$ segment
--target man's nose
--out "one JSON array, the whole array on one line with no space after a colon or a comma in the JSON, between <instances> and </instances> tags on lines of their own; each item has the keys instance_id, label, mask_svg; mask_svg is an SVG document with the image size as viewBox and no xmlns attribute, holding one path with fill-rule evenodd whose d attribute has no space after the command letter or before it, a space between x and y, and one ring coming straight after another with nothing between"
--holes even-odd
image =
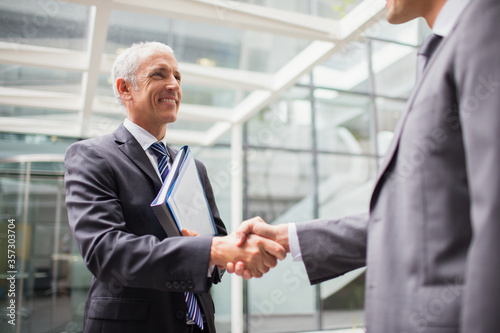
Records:
<instances>
[{"instance_id":1,"label":"man's nose","mask_svg":"<svg viewBox=\"0 0 500 333\"><path fill-rule=\"evenodd\" d=\"M166 89L178 91L177 90L181 89L180 88L180 84L178 80L173 76L171 76L166 84Z\"/></svg>"}]
</instances>

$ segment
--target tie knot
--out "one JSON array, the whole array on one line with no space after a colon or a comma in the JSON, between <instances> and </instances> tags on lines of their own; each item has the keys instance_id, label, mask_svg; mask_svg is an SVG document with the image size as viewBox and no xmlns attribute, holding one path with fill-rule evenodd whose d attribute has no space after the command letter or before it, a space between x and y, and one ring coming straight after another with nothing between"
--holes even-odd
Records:
<instances>
[{"instance_id":1,"label":"tie knot","mask_svg":"<svg viewBox=\"0 0 500 333\"><path fill-rule=\"evenodd\" d=\"M418 52L418 55L422 55L428 58L430 58L439 45L443 37L435 34L433 34L427 38L422 44Z\"/></svg>"},{"instance_id":2,"label":"tie knot","mask_svg":"<svg viewBox=\"0 0 500 333\"><path fill-rule=\"evenodd\" d=\"M167 156L168 154L168 153L165 146L162 142L155 142L150 146L154 153L159 157Z\"/></svg>"}]
</instances>

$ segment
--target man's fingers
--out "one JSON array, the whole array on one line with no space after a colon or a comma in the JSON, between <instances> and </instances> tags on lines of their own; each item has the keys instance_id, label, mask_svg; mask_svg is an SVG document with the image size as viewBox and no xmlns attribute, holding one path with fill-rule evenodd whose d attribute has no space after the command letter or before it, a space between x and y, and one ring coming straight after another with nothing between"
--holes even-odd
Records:
<instances>
[{"instance_id":1,"label":"man's fingers","mask_svg":"<svg viewBox=\"0 0 500 333\"><path fill-rule=\"evenodd\" d=\"M231 274L236 272L235 269L235 264L231 262L228 262L226 265L226 271Z\"/></svg>"},{"instance_id":2,"label":"man's fingers","mask_svg":"<svg viewBox=\"0 0 500 333\"><path fill-rule=\"evenodd\" d=\"M243 276L245 271L245 266L243 262L241 261L239 261L235 263L235 274L239 276ZM249 271L248 272L249 274Z\"/></svg>"},{"instance_id":3,"label":"man's fingers","mask_svg":"<svg viewBox=\"0 0 500 333\"><path fill-rule=\"evenodd\" d=\"M242 276L244 279L248 280L252 278L252 276L248 270L244 270Z\"/></svg>"},{"instance_id":4,"label":"man's fingers","mask_svg":"<svg viewBox=\"0 0 500 333\"><path fill-rule=\"evenodd\" d=\"M238 228L235 233L236 241L236 246L241 247L244 243L246 239L247 235L252 234L250 233L255 233L256 229L256 225L257 226L262 223L262 224L266 225L266 222L259 217L254 217L243 222Z\"/></svg>"},{"instance_id":5,"label":"man's fingers","mask_svg":"<svg viewBox=\"0 0 500 333\"><path fill-rule=\"evenodd\" d=\"M269 239L265 238L260 238L261 246L262 246L264 250L275 258L280 260L284 260L286 257L287 253L284 247L278 243Z\"/></svg>"},{"instance_id":6,"label":"man's fingers","mask_svg":"<svg viewBox=\"0 0 500 333\"><path fill-rule=\"evenodd\" d=\"M238 228L235 232L236 244L236 246L241 247L244 243L246 239L247 235L251 233L253 228L251 224L243 222Z\"/></svg>"},{"instance_id":7,"label":"man's fingers","mask_svg":"<svg viewBox=\"0 0 500 333\"><path fill-rule=\"evenodd\" d=\"M181 232L183 236L192 236L190 237L200 236L200 234L198 232L185 229L182 229Z\"/></svg>"}]
</instances>

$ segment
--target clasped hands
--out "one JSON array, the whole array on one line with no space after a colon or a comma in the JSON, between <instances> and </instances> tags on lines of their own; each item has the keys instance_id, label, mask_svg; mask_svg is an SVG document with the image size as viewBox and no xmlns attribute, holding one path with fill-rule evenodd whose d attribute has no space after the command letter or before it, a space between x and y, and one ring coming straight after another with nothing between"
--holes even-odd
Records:
<instances>
[{"instance_id":1,"label":"clasped hands","mask_svg":"<svg viewBox=\"0 0 500 333\"><path fill-rule=\"evenodd\" d=\"M259 217L256 217L243 222L235 232L227 236L221 237L214 237L212 241L210 260L210 264L226 268L229 273L234 273L246 279L253 277L260 278L271 269L277 265L277 261L285 259L287 253L290 252L288 240L288 228L287 224L273 226L266 223Z\"/></svg>"}]
</instances>

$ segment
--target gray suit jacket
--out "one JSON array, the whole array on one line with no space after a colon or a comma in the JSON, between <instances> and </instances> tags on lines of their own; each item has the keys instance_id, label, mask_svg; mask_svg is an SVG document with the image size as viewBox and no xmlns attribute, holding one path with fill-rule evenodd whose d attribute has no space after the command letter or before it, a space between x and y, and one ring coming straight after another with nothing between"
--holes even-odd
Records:
<instances>
[{"instance_id":1,"label":"gray suit jacket","mask_svg":"<svg viewBox=\"0 0 500 333\"><path fill-rule=\"evenodd\" d=\"M443 40L419 80L396 129L394 139L383 164L370 202L370 214L335 220L321 220L297 225L300 245L310 281L316 283L335 277L355 268L367 265L365 305L367 330L371 333L499 332L500 325L500 145L498 136L500 132L500 0L473 0L465 10L451 34Z\"/></svg>"},{"instance_id":2,"label":"gray suit jacket","mask_svg":"<svg viewBox=\"0 0 500 333\"><path fill-rule=\"evenodd\" d=\"M184 290L196 293L207 323L207 332L215 332L214 319L214 307L209 291L212 284L220 281L220 273L216 267L212 279L207 278L212 237L179 237L167 238L150 205L161 186L161 182L153 166L142 148L132 135L122 125L113 134L75 143L67 151L65 165L66 202L70 226L85 263L94 276L87 300L84 322L84 332L118 332L151 333L184 332L186 321L186 305L184 299ZM220 235L227 234L219 215L205 167L200 162L195 161ZM171 155L175 157L175 150L170 150Z\"/></svg>"}]
</instances>

